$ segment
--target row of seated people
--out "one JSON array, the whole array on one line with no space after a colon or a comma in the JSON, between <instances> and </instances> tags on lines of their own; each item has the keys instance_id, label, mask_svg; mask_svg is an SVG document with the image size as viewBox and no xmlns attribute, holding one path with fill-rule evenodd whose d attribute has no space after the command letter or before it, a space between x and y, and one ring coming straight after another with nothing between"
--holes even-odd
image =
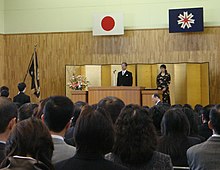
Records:
<instances>
[{"instance_id":1,"label":"row of seated people","mask_svg":"<svg viewBox=\"0 0 220 170\"><path fill-rule=\"evenodd\" d=\"M147 169L168 170L173 169L173 167L186 167L190 166L191 169L218 169L220 164L217 158L220 156L218 150L218 144L220 141L220 106L208 106L199 109L198 114L188 105L180 106L182 105L169 106L165 104L161 104L150 108L131 104L125 106L123 101L115 97L108 97L102 100L96 105L90 106L83 102L77 102L74 104L69 98L62 96L54 96L41 101L39 105L27 103L22 106L18 109L14 103L5 97L0 97L0 147L1 167L4 169L52 169L63 170L76 169L83 170L104 169L102 170L115 169L120 169L143 170ZM202 119L200 127L208 126L213 134L206 142L207 136L198 135L198 129L200 112ZM200 128L200 130L208 130L205 128Z\"/></svg>"}]
</instances>

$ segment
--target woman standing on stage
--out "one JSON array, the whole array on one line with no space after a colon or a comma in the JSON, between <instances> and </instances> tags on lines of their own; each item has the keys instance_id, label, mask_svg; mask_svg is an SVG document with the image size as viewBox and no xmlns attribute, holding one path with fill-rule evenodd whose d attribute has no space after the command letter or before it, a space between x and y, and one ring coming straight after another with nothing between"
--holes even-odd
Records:
<instances>
[{"instance_id":1,"label":"woman standing on stage","mask_svg":"<svg viewBox=\"0 0 220 170\"><path fill-rule=\"evenodd\" d=\"M171 81L171 77L169 73L168 73L166 69L166 64L165 66L164 64L160 66L160 68L161 72L158 74L157 79L157 88L162 90L163 94L162 96L162 100L165 104L166 103L170 104L170 95L169 86Z\"/></svg>"}]
</instances>

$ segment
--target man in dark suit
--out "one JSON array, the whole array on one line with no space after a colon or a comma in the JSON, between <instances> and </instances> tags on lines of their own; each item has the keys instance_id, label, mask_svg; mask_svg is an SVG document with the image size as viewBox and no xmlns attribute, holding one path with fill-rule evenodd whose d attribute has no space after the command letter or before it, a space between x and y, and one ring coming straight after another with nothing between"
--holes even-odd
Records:
<instances>
[{"instance_id":1,"label":"man in dark suit","mask_svg":"<svg viewBox=\"0 0 220 170\"><path fill-rule=\"evenodd\" d=\"M198 145L196 145L188 149L187 154L188 163L190 167L191 170L203 169L206 170L218 170L220 167L220 160L219 162L220 154L220 105L217 105L211 110L210 115L210 120L208 124L210 129L212 129L213 133L213 135L205 142Z\"/></svg>"},{"instance_id":2,"label":"man in dark suit","mask_svg":"<svg viewBox=\"0 0 220 170\"><path fill-rule=\"evenodd\" d=\"M127 70L127 64L128 63L124 62L120 65L122 66L122 71L118 72L117 82L117 86L132 86L133 82L133 80L132 73L128 71Z\"/></svg>"},{"instance_id":3,"label":"man in dark suit","mask_svg":"<svg viewBox=\"0 0 220 170\"><path fill-rule=\"evenodd\" d=\"M9 99L4 97L0 97L0 165L3 160L4 160L5 156L5 152L4 152L6 141L8 138L11 131L13 127L16 123L17 108L15 104L10 100Z\"/></svg>"},{"instance_id":4,"label":"man in dark suit","mask_svg":"<svg viewBox=\"0 0 220 170\"><path fill-rule=\"evenodd\" d=\"M26 84L23 82L18 84L18 88L19 92L18 95L17 95L13 98L13 102L17 103L19 107L20 106L21 106L26 103L30 103L30 96L29 96L25 94L26 88Z\"/></svg>"},{"instance_id":5,"label":"man in dark suit","mask_svg":"<svg viewBox=\"0 0 220 170\"><path fill-rule=\"evenodd\" d=\"M159 94L156 93L152 95L152 100L155 105L162 105L164 103L161 102Z\"/></svg>"}]
</instances>

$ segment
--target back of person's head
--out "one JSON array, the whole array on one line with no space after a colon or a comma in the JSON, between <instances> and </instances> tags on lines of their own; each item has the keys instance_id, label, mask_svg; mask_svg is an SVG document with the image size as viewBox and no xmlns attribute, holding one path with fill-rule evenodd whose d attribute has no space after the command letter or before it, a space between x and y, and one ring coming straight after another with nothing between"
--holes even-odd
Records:
<instances>
[{"instance_id":1,"label":"back of person's head","mask_svg":"<svg viewBox=\"0 0 220 170\"><path fill-rule=\"evenodd\" d=\"M201 110L201 114L204 121L207 122L210 120L210 115L209 117L211 109L216 105L213 105L211 104L206 106Z\"/></svg>"},{"instance_id":2,"label":"back of person's head","mask_svg":"<svg viewBox=\"0 0 220 170\"><path fill-rule=\"evenodd\" d=\"M157 93L156 93L152 95L155 99L156 98L160 99L160 95Z\"/></svg>"},{"instance_id":3,"label":"back of person's head","mask_svg":"<svg viewBox=\"0 0 220 170\"><path fill-rule=\"evenodd\" d=\"M48 98L42 99L39 104L37 108L37 110L36 108L33 116L37 118L41 119L41 118L43 114L43 110L46 103L49 99L49 96Z\"/></svg>"},{"instance_id":4,"label":"back of person's head","mask_svg":"<svg viewBox=\"0 0 220 170\"><path fill-rule=\"evenodd\" d=\"M154 151L155 151L157 143L157 140L155 128L153 124L153 122L148 113L147 110L137 105L130 104L130 105L125 106L122 110L115 124L116 134L115 145L114 143L113 153L119 157L123 163L123 164L134 165L138 165L143 164L149 161L152 157Z\"/></svg>"},{"instance_id":5,"label":"back of person's head","mask_svg":"<svg viewBox=\"0 0 220 170\"><path fill-rule=\"evenodd\" d=\"M13 129L6 143L5 152L6 150L6 155L7 157L16 156L24 156L24 157L28 156L33 158L44 163L46 165L51 169L53 169L53 167L51 163L52 154L54 149L52 139L47 127L43 124L41 120L32 118L19 122Z\"/></svg>"},{"instance_id":6,"label":"back of person's head","mask_svg":"<svg viewBox=\"0 0 220 170\"><path fill-rule=\"evenodd\" d=\"M214 130L215 133L219 135L220 135L220 105L216 105L210 112L210 118L209 127Z\"/></svg>"},{"instance_id":7,"label":"back of person's head","mask_svg":"<svg viewBox=\"0 0 220 170\"><path fill-rule=\"evenodd\" d=\"M75 103L75 107L72 120L72 125L70 126L75 126L77 120L81 112L82 108L86 105L87 105L87 103L82 101L78 101Z\"/></svg>"},{"instance_id":8,"label":"back of person's head","mask_svg":"<svg viewBox=\"0 0 220 170\"><path fill-rule=\"evenodd\" d=\"M21 121L29 118L33 116L34 112L34 109L38 107L38 106L37 104L27 103L25 104L23 104L18 110L18 121Z\"/></svg>"},{"instance_id":9,"label":"back of person's head","mask_svg":"<svg viewBox=\"0 0 220 170\"><path fill-rule=\"evenodd\" d=\"M189 122L186 116L182 110L183 109L175 108L171 108L165 113L161 123L161 128L162 136L171 136L175 137L180 136L188 136L189 134L189 129L190 127Z\"/></svg>"},{"instance_id":10,"label":"back of person's head","mask_svg":"<svg viewBox=\"0 0 220 170\"><path fill-rule=\"evenodd\" d=\"M184 104L183 106L184 108L188 108L193 110L192 106L189 104Z\"/></svg>"},{"instance_id":11,"label":"back of person's head","mask_svg":"<svg viewBox=\"0 0 220 170\"><path fill-rule=\"evenodd\" d=\"M27 85L23 82L22 82L18 84L18 89L21 93L22 92L25 90L26 86Z\"/></svg>"},{"instance_id":12,"label":"back of person's head","mask_svg":"<svg viewBox=\"0 0 220 170\"><path fill-rule=\"evenodd\" d=\"M183 111L187 117L190 125L190 136L198 135L198 116L196 112L192 109L188 107L183 107Z\"/></svg>"},{"instance_id":13,"label":"back of person's head","mask_svg":"<svg viewBox=\"0 0 220 170\"><path fill-rule=\"evenodd\" d=\"M5 90L4 90L2 91L1 91L0 95L3 97L9 97L9 91Z\"/></svg>"},{"instance_id":14,"label":"back of person's head","mask_svg":"<svg viewBox=\"0 0 220 170\"><path fill-rule=\"evenodd\" d=\"M200 113L203 108L203 106L199 104L197 104L196 106L195 104L194 111L198 113L200 117Z\"/></svg>"},{"instance_id":15,"label":"back of person's head","mask_svg":"<svg viewBox=\"0 0 220 170\"><path fill-rule=\"evenodd\" d=\"M12 119L16 119L17 115L17 106L11 101L7 98L3 97L0 97L0 133L4 133L7 128L9 124Z\"/></svg>"},{"instance_id":16,"label":"back of person's head","mask_svg":"<svg viewBox=\"0 0 220 170\"><path fill-rule=\"evenodd\" d=\"M156 130L160 132L161 128L161 122L165 112L167 111L167 108L163 105L158 105L151 107L149 111L151 116L152 116L153 121L154 125L156 128Z\"/></svg>"},{"instance_id":17,"label":"back of person's head","mask_svg":"<svg viewBox=\"0 0 220 170\"><path fill-rule=\"evenodd\" d=\"M66 128L70 122L71 118L72 118L74 109L74 105L72 101L68 98L64 96L53 96L49 98L45 105L43 110L44 116L43 120L49 129L51 131L56 132L60 132ZM70 124L69 125L70 127Z\"/></svg>"},{"instance_id":18,"label":"back of person's head","mask_svg":"<svg viewBox=\"0 0 220 170\"><path fill-rule=\"evenodd\" d=\"M98 153L103 155L110 152L114 143L114 130L112 122L109 114L108 114L101 108L97 108L95 111L91 106L87 105L85 106L84 106L75 126L74 137L77 149L77 152L86 153Z\"/></svg>"},{"instance_id":19,"label":"back of person's head","mask_svg":"<svg viewBox=\"0 0 220 170\"><path fill-rule=\"evenodd\" d=\"M107 97L99 101L98 106L99 107L103 108L105 111L109 113L112 119L112 120L114 124L116 120L120 113L122 109L125 105L123 101L120 99L116 97L108 96L110 97Z\"/></svg>"},{"instance_id":20,"label":"back of person's head","mask_svg":"<svg viewBox=\"0 0 220 170\"><path fill-rule=\"evenodd\" d=\"M8 91L9 93L9 88L6 86L1 86L0 89L0 93L4 90Z\"/></svg>"}]
</instances>

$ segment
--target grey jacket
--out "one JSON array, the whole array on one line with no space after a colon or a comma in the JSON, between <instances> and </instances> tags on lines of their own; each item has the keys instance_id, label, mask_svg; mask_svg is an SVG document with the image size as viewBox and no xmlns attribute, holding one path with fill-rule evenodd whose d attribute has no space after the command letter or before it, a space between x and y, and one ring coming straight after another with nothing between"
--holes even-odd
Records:
<instances>
[{"instance_id":1,"label":"grey jacket","mask_svg":"<svg viewBox=\"0 0 220 170\"><path fill-rule=\"evenodd\" d=\"M54 164L59 162L70 158L74 156L76 152L76 148L65 143L64 140L52 137L52 138L54 145L54 149L52 159L52 163Z\"/></svg>"},{"instance_id":2,"label":"grey jacket","mask_svg":"<svg viewBox=\"0 0 220 170\"><path fill-rule=\"evenodd\" d=\"M220 137L210 137L206 142L196 145L188 149L187 154L188 163L190 167L190 169L195 170L219 170L220 168Z\"/></svg>"}]
</instances>

